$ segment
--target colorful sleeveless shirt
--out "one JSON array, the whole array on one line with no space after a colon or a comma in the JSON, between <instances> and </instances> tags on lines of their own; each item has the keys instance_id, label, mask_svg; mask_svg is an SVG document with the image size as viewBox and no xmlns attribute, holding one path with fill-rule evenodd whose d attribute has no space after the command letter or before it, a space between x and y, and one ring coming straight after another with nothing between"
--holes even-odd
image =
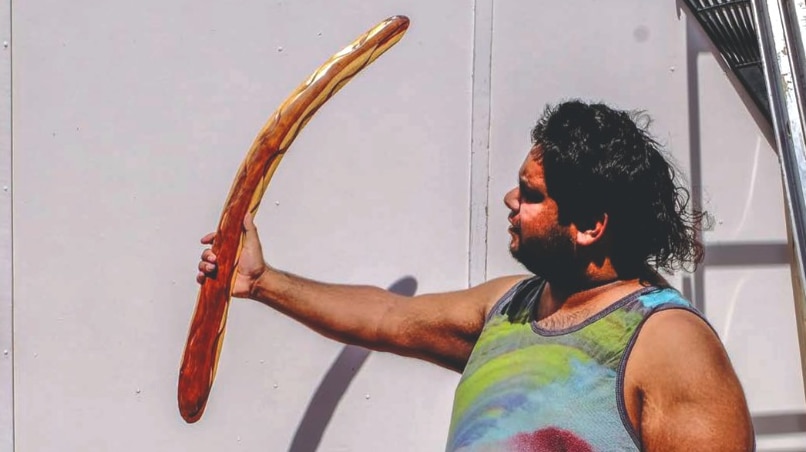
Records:
<instances>
[{"instance_id":1,"label":"colorful sleeveless shirt","mask_svg":"<svg viewBox=\"0 0 806 452\"><path fill-rule=\"evenodd\" d=\"M548 331L538 327L533 315L544 281L538 278L531 278L516 284L492 309L457 387L447 447L447 452L510 451L607 451L640 450L640 441L628 418L623 395L624 373L628 356L643 322L653 313L663 309L682 308L698 314L677 290L670 288L646 287L622 299L578 325L564 330Z\"/></svg>"}]
</instances>

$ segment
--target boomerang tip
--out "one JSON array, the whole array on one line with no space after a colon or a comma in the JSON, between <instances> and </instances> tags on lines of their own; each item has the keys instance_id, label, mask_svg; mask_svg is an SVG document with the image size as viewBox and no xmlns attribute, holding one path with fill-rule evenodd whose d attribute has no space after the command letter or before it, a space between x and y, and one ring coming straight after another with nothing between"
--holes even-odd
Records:
<instances>
[{"instance_id":1,"label":"boomerang tip","mask_svg":"<svg viewBox=\"0 0 806 452\"><path fill-rule=\"evenodd\" d=\"M389 18L387 22L398 22L400 27L404 30L404 31L408 29L410 24L410 20L407 16L403 15L396 15Z\"/></svg>"},{"instance_id":2,"label":"boomerang tip","mask_svg":"<svg viewBox=\"0 0 806 452\"><path fill-rule=\"evenodd\" d=\"M206 404L206 400L196 402L179 400L179 409L181 417L189 424L192 424L198 421L202 416L204 412Z\"/></svg>"}]
</instances>

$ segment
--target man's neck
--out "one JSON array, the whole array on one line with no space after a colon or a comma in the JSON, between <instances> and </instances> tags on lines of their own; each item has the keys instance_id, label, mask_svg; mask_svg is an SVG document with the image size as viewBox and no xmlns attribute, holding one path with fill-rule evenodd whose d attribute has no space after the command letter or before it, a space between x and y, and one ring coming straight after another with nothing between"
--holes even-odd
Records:
<instances>
[{"instance_id":1,"label":"man's neck","mask_svg":"<svg viewBox=\"0 0 806 452\"><path fill-rule=\"evenodd\" d=\"M640 288L642 284L636 279L620 279L616 277L590 280L577 284L565 284L547 281L541 294L536 314L539 326L549 329L561 329L573 326L583 321L601 311L620 299Z\"/></svg>"}]
</instances>

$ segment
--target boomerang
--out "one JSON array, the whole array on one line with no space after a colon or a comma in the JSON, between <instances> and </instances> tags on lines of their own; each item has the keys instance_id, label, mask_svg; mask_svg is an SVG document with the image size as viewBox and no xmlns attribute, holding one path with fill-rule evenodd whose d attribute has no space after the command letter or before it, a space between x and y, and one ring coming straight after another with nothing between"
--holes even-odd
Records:
<instances>
[{"instance_id":1,"label":"boomerang","mask_svg":"<svg viewBox=\"0 0 806 452\"><path fill-rule=\"evenodd\" d=\"M178 402L180 414L186 422L193 423L201 418L214 380L222 345L232 286L243 241L243 219L247 212L255 213L273 174L289 146L319 108L358 73L400 40L408 28L410 20L403 16L394 16L378 24L325 62L306 80L292 92L273 114L258 134L237 173L221 215L212 249L217 257L217 274L205 280L200 289L191 323L180 369L178 385Z\"/></svg>"}]
</instances>

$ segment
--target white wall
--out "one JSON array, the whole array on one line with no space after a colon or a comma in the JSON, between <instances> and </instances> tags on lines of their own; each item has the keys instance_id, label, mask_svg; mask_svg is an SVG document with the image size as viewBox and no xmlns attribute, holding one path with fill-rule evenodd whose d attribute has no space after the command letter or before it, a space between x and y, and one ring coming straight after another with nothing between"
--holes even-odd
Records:
<instances>
[{"instance_id":1,"label":"white wall","mask_svg":"<svg viewBox=\"0 0 806 452\"><path fill-rule=\"evenodd\" d=\"M195 266L202 248L197 238L214 228L235 171L258 130L281 100L324 60L380 20L392 14L407 14L415 21L404 40L346 87L320 111L289 152L270 187L258 219L272 264L325 280L372 283L386 288L407 274L415 278L418 292L459 288L466 283L467 205L472 3L435 7L431 2L204 2L164 0L144 2L21 2L14 5L14 119L15 411L17 451L142 450L287 450L312 396L343 348L254 303L234 302L216 384L204 418L197 425L185 426L176 409L176 375L196 295ZM322 450L383 450L392 437L398 451L431 448L444 443L456 374L423 364L373 353L344 395L322 441Z\"/></svg>"},{"instance_id":2,"label":"white wall","mask_svg":"<svg viewBox=\"0 0 806 452\"><path fill-rule=\"evenodd\" d=\"M671 2L496 2L481 0L447 4L423 1L193 2L185 0L122 2L32 0L13 4L13 237L14 401L16 451L247 450L395 451L438 450L444 446L456 374L420 362L338 345L255 303L234 301L218 374L205 415L199 423L186 426L176 410L176 375L196 294L195 267L201 248L196 239L215 227L233 175L258 129L289 91L325 59L379 20L393 14L408 14L413 24L403 40L326 104L293 145L269 188L257 219L269 261L282 268L327 281L371 284L417 294L466 287L472 268L483 268L490 277L521 270L507 255L503 194L510 188L529 145L529 130L546 103L570 97L604 100L620 108L645 109L656 119L652 129L696 186L693 194L717 219L705 238L713 256L699 273L673 279L698 301L725 341L756 416L766 426L776 419L797 424L794 429L761 428L759 448L806 447L800 423L804 405L788 266L781 252L786 236L779 170L766 126L693 21ZM471 171L487 165L471 149L489 158L489 192L480 192ZM470 208L489 207L488 224L471 223ZM490 150L474 139L482 135L489 115ZM486 247L470 240L470 230L481 231ZM471 79L487 68L491 82Z\"/></svg>"}]
</instances>

